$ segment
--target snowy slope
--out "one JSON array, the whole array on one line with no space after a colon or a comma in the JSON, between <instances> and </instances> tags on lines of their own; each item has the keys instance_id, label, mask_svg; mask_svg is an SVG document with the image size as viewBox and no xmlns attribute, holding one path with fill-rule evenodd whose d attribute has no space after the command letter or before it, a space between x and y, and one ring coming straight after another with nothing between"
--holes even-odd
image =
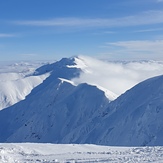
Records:
<instances>
[{"instance_id":1,"label":"snowy slope","mask_svg":"<svg viewBox=\"0 0 163 163\"><path fill-rule=\"evenodd\" d=\"M54 69L51 74L44 82L34 89L32 91L26 98L25 100L20 102L9 108L4 109L0 113L0 124L1 122L0 131L0 142L28 142L26 141L34 142L54 142L56 143L62 141L65 135L74 130L80 125L88 121L91 117L91 116L97 112L101 112L104 106L108 105L109 101L105 96L104 92L100 90L95 86L91 86L85 83L74 86L70 80L70 79L79 75L81 70L79 68L67 67L67 65L75 65L75 58L69 59L63 59L59 62L57 62L53 65ZM45 67L38 70L37 69L37 73L42 73L45 69Z\"/></svg>"},{"instance_id":2,"label":"snowy slope","mask_svg":"<svg viewBox=\"0 0 163 163\"><path fill-rule=\"evenodd\" d=\"M35 67L41 65L41 63L39 64L18 63L16 64L4 65L0 67L0 70L4 72L0 72L0 110L4 108L8 107L22 100L30 93L32 89L41 83L50 75L47 73L45 73L41 75L33 75L34 70L35 72Z\"/></svg>"},{"instance_id":3,"label":"snowy slope","mask_svg":"<svg viewBox=\"0 0 163 163\"><path fill-rule=\"evenodd\" d=\"M152 145L163 145L163 139L162 141L163 133L163 99L163 76L159 76L147 80L139 84L118 99L113 104L112 108L114 108L117 110L114 114L113 117L117 117L118 121L116 121L112 127L114 127L111 132L107 136L107 142L108 140L111 142L107 144L130 145L139 145L143 146ZM109 123L109 121L105 120L105 123ZM119 132L119 136L115 134ZM104 142L105 144L105 139Z\"/></svg>"},{"instance_id":4,"label":"snowy slope","mask_svg":"<svg viewBox=\"0 0 163 163\"><path fill-rule=\"evenodd\" d=\"M148 162L157 163L162 163L163 161L163 147L113 147L107 146L87 145L65 144L66 145L60 144L38 144L26 143L24 144L0 144L0 162L3 163L26 163L24 162L33 163L76 163L74 162L81 163L89 163L87 162L96 163L94 162L103 163L107 163L105 162L114 163L134 162L145 163L150 163Z\"/></svg>"},{"instance_id":5,"label":"snowy slope","mask_svg":"<svg viewBox=\"0 0 163 163\"><path fill-rule=\"evenodd\" d=\"M125 146L146 146L153 145L157 146L159 145L163 146L163 139L162 141L163 133L163 99L163 76L159 76L147 80L137 85L133 88L122 95L116 100L110 103L108 107L100 118L95 117L91 120L96 119L96 122L99 122L99 124L94 124L92 130L85 138L84 142L87 143L89 142L99 144ZM85 125L81 131L85 131ZM90 125L88 123L87 127Z\"/></svg>"},{"instance_id":6,"label":"snowy slope","mask_svg":"<svg viewBox=\"0 0 163 163\"><path fill-rule=\"evenodd\" d=\"M41 83L50 75L48 74L46 74L38 76L33 76L23 77L19 76L16 80L12 78L11 80L8 78L12 76L10 75L12 74L5 74L6 80L2 81L0 81L0 91L1 89L0 96L0 109L2 109L10 106L21 100L25 99L26 95L28 95L34 87L35 87ZM15 74L11 77L15 77L18 75L16 74ZM0 74L0 77L5 76L1 74Z\"/></svg>"}]
</instances>

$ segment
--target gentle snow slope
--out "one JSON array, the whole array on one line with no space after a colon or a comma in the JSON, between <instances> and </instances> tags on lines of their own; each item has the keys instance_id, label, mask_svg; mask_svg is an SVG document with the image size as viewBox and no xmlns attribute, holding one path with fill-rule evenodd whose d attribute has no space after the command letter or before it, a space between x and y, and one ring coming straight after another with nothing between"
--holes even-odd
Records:
<instances>
[{"instance_id":1,"label":"gentle snow slope","mask_svg":"<svg viewBox=\"0 0 163 163\"><path fill-rule=\"evenodd\" d=\"M31 163L35 162L36 163L56 163L54 162L63 163L75 163L73 162L84 163L92 162L105 163L107 162L112 163L118 163L131 162L148 163L150 162L155 163L159 163L163 162L163 147L111 147L107 146L87 145L81 145L71 144L67 145L55 144L35 144L27 143L25 144L0 144L0 162L3 163L15 163L22 162L20 163L26 162Z\"/></svg>"},{"instance_id":2,"label":"gentle snow slope","mask_svg":"<svg viewBox=\"0 0 163 163\"><path fill-rule=\"evenodd\" d=\"M0 78L5 80L2 81L0 81L0 91L1 89L0 96L0 110L4 108L8 107L16 103L17 102L22 100L25 99L26 95L28 95L34 87L35 87L41 83L50 75L48 74L37 76L29 76L25 77L19 76L18 78L18 74L6 74L5 72L5 75L3 74L0 74ZM4 79L5 76L6 79ZM11 79L8 78L10 78L11 76ZM15 78L17 79L12 79Z\"/></svg>"},{"instance_id":3,"label":"gentle snow slope","mask_svg":"<svg viewBox=\"0 0 163 163\"><path fill-rule=\"evenodd\" d=\"M0 67L0 71L4 71L2 72L0 72L0 110L4 108L8 107L24 99L30 93L33 88L37 86L45 80L49 75L48 73L45 73L41 75L33 75L35 68L35 67L39 65L37 64L38 65L25 63L22 63L18 64L14 64L6 66L4 66L4 65ZM39 67L41 64L40 62Z\"/></svg>"}]
</instances>

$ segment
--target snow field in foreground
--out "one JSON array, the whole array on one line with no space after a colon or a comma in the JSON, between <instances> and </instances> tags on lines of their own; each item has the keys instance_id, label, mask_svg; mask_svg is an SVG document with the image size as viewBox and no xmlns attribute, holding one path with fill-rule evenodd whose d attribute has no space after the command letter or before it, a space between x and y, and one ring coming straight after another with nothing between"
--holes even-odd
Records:
<instances>
[{"instance_id":1,"label":"snow field in foreground","mask_svg":"<svg viewBox=\"0 0 163 163\"><path fill-rule=\"evenodd\" d=\"M105 146L89 145L85 144L81 145L71 144L63 144L65 145L57 144L41 144L25 143L5 144L7 143L2 144L1 142L0 147L0 162L3 163L41 163L39 162L46 163L53 163L57 162L62 163L72 163L83 162L81 163L92 162L92 163L96 162L107 163L105 162L114 163L126 163L137 162L141 163L141 162L145 163L150 162L155 163L159 163L163 162L163 147L117 147Z\"/></svg>"}]
</instances>

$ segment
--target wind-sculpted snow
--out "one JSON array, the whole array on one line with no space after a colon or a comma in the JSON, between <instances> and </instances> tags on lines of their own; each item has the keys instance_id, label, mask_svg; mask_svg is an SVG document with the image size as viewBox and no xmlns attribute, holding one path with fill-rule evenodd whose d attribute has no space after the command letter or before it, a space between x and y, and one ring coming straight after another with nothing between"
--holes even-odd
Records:
<instances>
[{"instance_id":1,"label":"wind-sculpted snow","mask_svg":"<svg viewBox=\"0 0 163 163\"><path fill-rule=\"evenodd\" d=\"M59 163L89 163L87 162L96 163L108 163L106 162L113 163L122 163L131 162L148 163L150 162L155 163L159 163L163 162L163 147L116 147L106 146L88 145L66 144L65 145L61 144L44 144L38 143L40 144L24 143L17 143L15 144L0 144L0 162L3 163Z\"/></svg>"}]
</instances>

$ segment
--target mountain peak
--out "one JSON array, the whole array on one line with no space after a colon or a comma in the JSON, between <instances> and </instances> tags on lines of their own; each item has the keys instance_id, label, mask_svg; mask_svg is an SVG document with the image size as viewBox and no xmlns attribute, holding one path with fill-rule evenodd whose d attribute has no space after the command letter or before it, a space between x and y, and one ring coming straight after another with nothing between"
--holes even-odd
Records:
<instances>
[{"instance_id":1,"label":"mountain peak","mask_svg":"<svg viewBox=\"0 0 163 163\"><path fill-rule=\"evenodd\" d=\"M162 109L163 103L162 99L163 97L163 75L151 78L140 83L116 99L115 101L111 102L108 108L105 112L107 113L105 117L100 121L102 121L101 126L94 129L93 135L97 131L101 130L105 131L105 134L98 134L99 137L97 141L94 142L98 143L112 145L135 146L163 145L162 139L163 133L163 118L162 120L163 114L163 107ZM113 113L109 114L107 111L111 109ZM107 123L109 125L107 128Z\"/></svg>"},{"instance_id":2,"label":"mountain peak","mask_svg":"<svg viewBox=\"0 0 163 163\"><path fill-rule=\"evenodd\" d=\"M75 62L75 58L62 58L61 60L53 63L49 63L42 66L36 69L34 74L36 75L45 74L45 73L54 71L56 69L58 70L59 69L68 67L67 68L69 67L67 66L72 66L76 64Z\"/></svg>"}]
</instances>

